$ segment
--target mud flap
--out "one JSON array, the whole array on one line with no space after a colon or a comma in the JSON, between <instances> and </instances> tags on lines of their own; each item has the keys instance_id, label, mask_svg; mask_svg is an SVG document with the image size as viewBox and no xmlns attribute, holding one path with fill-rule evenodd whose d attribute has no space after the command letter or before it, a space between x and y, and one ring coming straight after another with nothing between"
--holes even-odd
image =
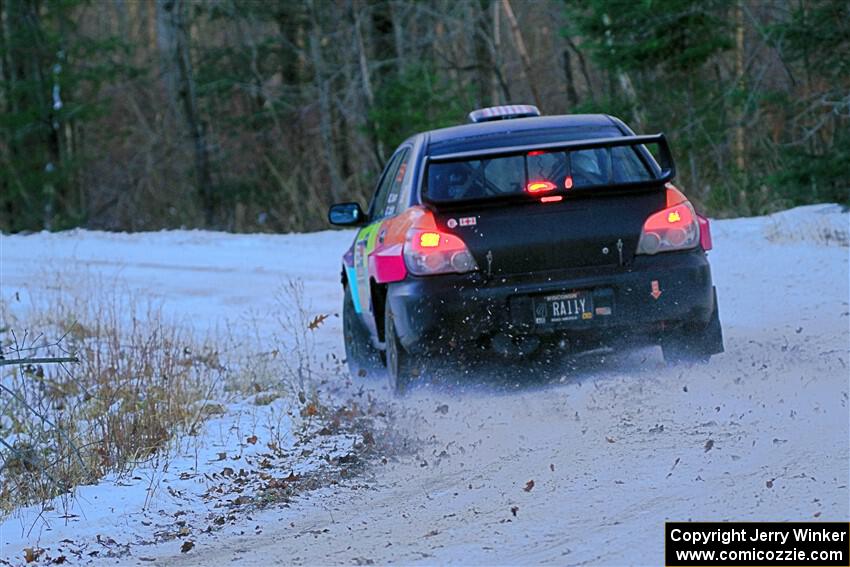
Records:
<instances>
[{"instance_id":1,"label":"mud flap","mask_svg":"<svg viewBox=\"0 0 850 567\"><path fill-rule=\"evenodd\" d=\"M661 344L664 357L666 361L675 363L680 362L691 362L706 361L713 355L724 352L722 329L719 318L719 308L716 293L716 288L713 288L713 310L709 321L705 327L695 329L691 328L680 329L664 339Z\"/></svg>"},{"instance_id":2,"label":"mud flap","mask_svg":"<svg viewBox=\"0 0 850 567\"><path fill-rule=\"evenodd\" d=\"M713 286L713 303L714 307L711 319L703 332L703 353L709 355L719 354L724 352L724 348L722 330L721 324L719 318L719 308L717 299L716 288Z\"/></svg>"}]
</instances>

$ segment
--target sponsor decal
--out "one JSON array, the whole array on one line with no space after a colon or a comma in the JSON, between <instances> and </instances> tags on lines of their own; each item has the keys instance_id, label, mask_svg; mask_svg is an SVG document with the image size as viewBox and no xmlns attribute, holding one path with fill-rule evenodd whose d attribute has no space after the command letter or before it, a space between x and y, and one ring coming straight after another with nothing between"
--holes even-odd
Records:
<instances>
[{"instance_id":1,"label":"sponsor decal","mask_svg":"<svg viewBox=\"0 0 850 567\"><path fill-rule=\"evenodd\" d=\"M457 227L458 223L456 219L452 218L449 218L447 222L447 226L448 228L453 229Z\"/></svg>"},{"instance_id":2,"label":"sponsor decal","mask_svg":"<svg viewBox=\"0 0 850 567\"><path fill-rule=\"evenodd\" d=\"M473 217L463 217L459 219L459 222L460 226L475 226L477 223L476 217L472 216Z\"/></svg>"}]
</instances>

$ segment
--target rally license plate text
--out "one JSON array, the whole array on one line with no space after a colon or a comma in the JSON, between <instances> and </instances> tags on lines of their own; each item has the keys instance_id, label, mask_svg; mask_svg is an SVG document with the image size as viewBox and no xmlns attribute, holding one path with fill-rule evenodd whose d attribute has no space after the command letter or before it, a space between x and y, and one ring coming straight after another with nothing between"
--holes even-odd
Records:
<instances>
[{"instance_id":1,"label":"rally license plate text","mask_svg":"<svg viewBox=\"0 0 850 567\"><path fill-rule=\"evenodd\" d=\"M535 298L533 304L535 325L546 325L589 320L593 318L593 307L592 294L584 291L545 296Z\"/></svg>"}]
</instances>

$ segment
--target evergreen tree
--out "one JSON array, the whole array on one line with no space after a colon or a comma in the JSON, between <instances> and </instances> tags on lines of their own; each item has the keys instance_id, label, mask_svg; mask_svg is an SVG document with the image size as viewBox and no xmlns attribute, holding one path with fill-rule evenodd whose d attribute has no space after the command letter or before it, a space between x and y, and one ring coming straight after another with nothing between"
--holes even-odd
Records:
<instances>
[{"instance_id":1,"label":"evergreen tree","mask_svg":"<svg viewBox=\"0 0 850 567\"><path fill-rule=\"evenodd\" d=\"M97 93L102 82L114 79L117 69L105 57L120 46L113 38L88 38L79 33L72 17L82 2L78 0L5 0L0 6L3 13L0 35L0 154L0 206L11 230L59 229L78 225L86 216L86 193L80 185L80 170L85 166L87 155L80 143L82 128L98 112Z\"/></svg>"}]
</instances>

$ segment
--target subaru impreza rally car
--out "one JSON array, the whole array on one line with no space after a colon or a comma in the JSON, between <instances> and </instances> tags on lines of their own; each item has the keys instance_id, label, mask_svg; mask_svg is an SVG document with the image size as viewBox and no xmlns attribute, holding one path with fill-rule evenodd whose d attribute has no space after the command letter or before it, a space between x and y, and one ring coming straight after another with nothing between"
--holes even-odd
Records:
<instances>
[{"instance_id":1,"label":"subaru impreza rally car","mask_svg":"<svg viewBox=\"0 0 850 567\"><path fill-rule=\"evenodd\" d=\"M328 220L336 225L361 227L342 260L344 334L348 364L354 374L385 362L392 389L400 393L422 374L423 365L435 357L447 358L467 346L511 356L527 355L546 342L575 350L603 345L659 344L667 361L703 361L724 350L717 301L706 252L712 248L709 223L671 182L676 170L664 135L637 135L619 119L606 115L543 116L531 105L484 108L470 113L470 124L419 133L402 143L387 162L366 213L356 202L332 205Z\"/></svg>"}]
</instances>

